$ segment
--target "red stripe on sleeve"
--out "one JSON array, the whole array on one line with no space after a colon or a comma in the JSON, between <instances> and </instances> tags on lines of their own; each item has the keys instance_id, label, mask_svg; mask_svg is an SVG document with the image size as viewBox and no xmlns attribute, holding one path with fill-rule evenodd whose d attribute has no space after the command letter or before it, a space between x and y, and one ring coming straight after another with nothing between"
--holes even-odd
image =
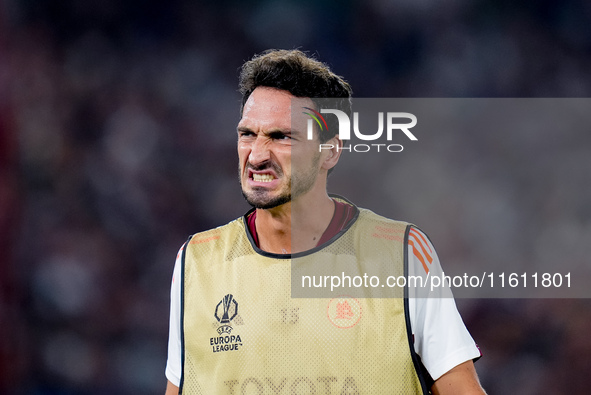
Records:
<instances>
[{"instance_id":1,"label":"red stripe on sleeve","mask_svg":"<svg viewBox=\"0 0 591 395\"><path fill-rule=\"evenodd\" d=\"M429 244L426 239L422 233L418 231L413 228L411 228L410 232L414 235L418 235L422 240L432 254L432 251L429 245Z\"/></svg>"},{"instance_id":2,"label":"red stripe on sleeve","mask_svg":"<svg viewBox=\"0 0 591 395\"><path fill-rule=\"evenodd\" d=\"M419 259L426 273L429 273L429 269L422 256L418 250L415 246L412 240L410 240L409 239L408 244L413 247L413 252L416 258L417 257Z\"/></svg>"},{"instance_id":3,"label":"red stripe on sleeve","mask_svg":"<svg viewBox=\"0 0 591 395\"><path fill-rule=\"evenodd\" d=\"M416 238L414 235L411 235L411 236L417 243L424 256L426 257L429 263L432 263L433 259L429 253L426 250L423 244L418 240ZM410 239L409 237L409 241L410 243Z\"/></svg>"}]
</instances>

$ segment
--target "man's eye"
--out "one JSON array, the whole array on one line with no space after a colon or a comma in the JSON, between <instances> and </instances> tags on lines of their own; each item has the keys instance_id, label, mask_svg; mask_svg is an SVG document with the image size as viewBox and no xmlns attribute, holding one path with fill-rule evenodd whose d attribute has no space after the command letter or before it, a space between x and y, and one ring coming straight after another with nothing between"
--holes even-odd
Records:
<instances>
[{"instance_id":1,"label":"man's eye","mask_svg":"<svg viewBox=\"0 0 591 395\"><path fill-rule=\"evenodd\" d=\"M271 138L278 140L287 140L291 139L291 136L288 135L283 133L275 133L271 135Z\"/></svg>"},{"instance_id":2,"label":"man's eye","mask_svg":"<svg viewBox=\"0 0 591 395\"><path fill-rule=\"evenodd\" d=\"M244 137L250 137L254 136L254 133L250 131L240 131L239 133L239 137L243 138Z\"/></svg>"}]
</instances>

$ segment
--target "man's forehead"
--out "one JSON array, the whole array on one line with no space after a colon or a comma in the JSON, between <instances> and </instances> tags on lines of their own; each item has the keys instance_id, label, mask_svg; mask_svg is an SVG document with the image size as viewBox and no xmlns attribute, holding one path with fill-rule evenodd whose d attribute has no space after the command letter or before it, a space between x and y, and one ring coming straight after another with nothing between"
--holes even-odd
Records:
<instances>
[{"instance_id":1,"label":"man's forehead","mask_svg":"<svg viewBox=\"0 0 591 395\"><path fill-rule=\"evenodd\" d=\"M257 87L249 97L244 106L242 118L240 124L252 122L276 122L280 119L289 124L292 121L299 122L302 114L302 108L313 106L313 101L309 98L302 98L294 96L288 91L269 87Z\"/></svg>"}]
</instances>

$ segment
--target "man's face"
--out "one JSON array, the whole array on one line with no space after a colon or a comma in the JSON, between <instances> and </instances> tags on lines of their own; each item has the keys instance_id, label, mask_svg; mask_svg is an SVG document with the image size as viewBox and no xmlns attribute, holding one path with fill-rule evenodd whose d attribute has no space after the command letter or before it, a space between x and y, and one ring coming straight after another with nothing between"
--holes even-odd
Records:
<instances>
[{"instance_id":1,"label":"man's face","mask_svg":"<svg viewBox=\"0 0 591 395\"><path fill-rule=\"evenodd\" d=\"M293 120L291 109L293 104L294 109L314 106L309 98L296 98L287 91L266 87L258 87L252 92L244 106L242 118L238 125L238 138L239 172L243 195L253 207L267 209L284 204L306 193L314 187L320 169L317 137L312 141L306 139L306 116L300 111L294 111Z\"/></svg>"}]
</instances>

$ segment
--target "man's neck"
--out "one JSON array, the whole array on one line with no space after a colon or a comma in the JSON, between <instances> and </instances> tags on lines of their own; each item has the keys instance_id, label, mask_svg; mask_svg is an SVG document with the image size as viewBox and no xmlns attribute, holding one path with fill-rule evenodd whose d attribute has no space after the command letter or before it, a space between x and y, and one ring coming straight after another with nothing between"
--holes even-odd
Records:
<instances>
[{"instance_id":1,"label":"man's neck","mask_svg":"<svg viewBox=\"0 0 591 395\"><path fill-rule=\"evenodd\" d=\"M257 214L255 222L261 250L279 254L287 254L305 251L315 247L323 233L328 226L334 213L334 203L325 192L320 198L310 199L303 196L290 202L272 209L257 209Z\"/></svg>"}]
</instances>

